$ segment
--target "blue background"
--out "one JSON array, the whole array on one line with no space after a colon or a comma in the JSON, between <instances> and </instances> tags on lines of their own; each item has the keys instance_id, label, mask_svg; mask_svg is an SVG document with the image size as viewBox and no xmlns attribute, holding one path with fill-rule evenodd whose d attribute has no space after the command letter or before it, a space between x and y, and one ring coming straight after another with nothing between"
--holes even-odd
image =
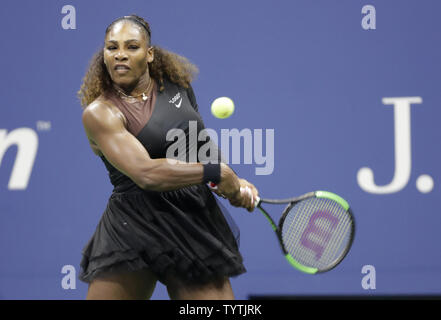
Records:
<instances>
[{"instance_id":1,"label":"blue background","mask_svg":"<svg viewBox=\"0 0 441 320\"><path fill-rule=\"evenodd\" d=\"M38 137L38 150L28 186L23 190L8 190L8 183L18 148L10 147L3 156L0 173L0 299L84 299L88 286L77 279L76 289L64 290L61 285L63 265L74 265L78 276L82 249L95 229L112 189L105 167L90 149L81 122L81 108L76 95L91 57L102 45L105 28L117 17L133 13L143 16L152 25L152 43L185 56L199 67L200 73L193 85L205 125L219 132L223 129L274 129L275 165L272 175L255 175L256 164L233 165L237 173L257 186L262 197L276 198L293 196L319 189L333 191L351 202L358 224L357 236L348 257L332 272L315 276L305 275L291 268L282 256L272 229L260 213L227 206L241 229L241 249L249 272L231 281L237 298L246 299L251 295L326 295L441 294L440 205L441 151L435 142L441 139L440 118L441 51L439 15L440 1L360 1L356 0L224 1L22 1L3 1L0 13L0 35L1 43L0 128L9 132L24 127L33 129ZM357 183L357 171L365 165L373 169L376 185L386 185L392 180L394 169L394 107L382 105L382 97L421 96L423 103L411 107L412 172L408 184L399 192L379 195L363 191ZM209 106L219 96L230 96L237 106L234 115L224 120L213 118ZM376 30L363 30L361 8L368 3L376 7ZM76 10L76 30L64 30L61 25L63 5L73 5ZM361 286L363 265L374 265L376 272L376 290L366 290ZM421 174L429 174L436 184L430 193L421 193L414 184ZM165 288L159 283L152 299L168 299ZM38 130L37 121L50 122L50 130ZM278 207L271 210L277 217Z\"/></svg>"}]
</instances>

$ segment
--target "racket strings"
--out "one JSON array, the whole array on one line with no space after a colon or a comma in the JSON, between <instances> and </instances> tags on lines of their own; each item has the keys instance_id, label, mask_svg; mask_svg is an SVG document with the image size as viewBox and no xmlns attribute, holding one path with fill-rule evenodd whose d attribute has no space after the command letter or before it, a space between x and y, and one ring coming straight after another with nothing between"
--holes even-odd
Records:
<instances>
[{"instance_id":1,"label":"racket strings","mask_svg":"<svg viewBox=\"0 0 441 320\"><path fill-rule=\"evenodd\" d=\"M285 219L281 227L282 233L282 239L286 250L295 260L303 265L316 268L320 270L326 269L343 257L347 247L351 240L351 236L352 218L342 206L334 200L313 197L300 202L292 207L290 211L286 214Z\"/></svg>"},{"instance_id":2,"label":"racket strings","mask_svg":"<svg viewBox=\"0 0 441 320\"><path fill-rule=\"evenodd\" d=\"M324 230L322 225L323 221L314 222L317 227L316 232L314 233L305 234L305 231L314 212L321 210L328 209L324 207L325 203L321 202L320 203L312 202L313 198L297 204L297 207L293 207L285 218L284 227L282 230L282 237L286 248L289 253L303 264L305 260L307 261L311 259L310 255L313 255L314 251L310 251L302 252L302 248L304 249L305 245L300 242L303 240L309 240L313 244L320 240L314 238L320 238ZM307 259L301 259L304 257L299 257L300 252L303 256L307 254ZM312 266L311 264L307 264L308 266Z\"/></svg>"}]
</instances>

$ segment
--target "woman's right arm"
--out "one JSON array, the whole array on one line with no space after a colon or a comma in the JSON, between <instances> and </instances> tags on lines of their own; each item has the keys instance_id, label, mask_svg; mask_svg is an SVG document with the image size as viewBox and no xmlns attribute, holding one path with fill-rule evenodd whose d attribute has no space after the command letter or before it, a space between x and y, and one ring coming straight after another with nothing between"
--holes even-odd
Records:
<instances>
[{"instance_id":1,"label":"woman's right arm","mask_svg":"<svg viewBox=\"0 0 441 320\"><path fill-rule=\"evenodd\" d=\"M158 191L169 191L192 185L203 183L203 165L199 163L188 163L166 158L152 159L145 148L125 127L121 119L106 105L102 102L94 102L83 111L82 120L87 136L96 143L100 150L109 162L121 172L127 176L142 189ZM249 200L247 196L240 193L240 183L238 178L228 166L221 164L221 185L223 193L227 198L236 200L238 204L249 209Z\"/></svg>"}]
</instances>

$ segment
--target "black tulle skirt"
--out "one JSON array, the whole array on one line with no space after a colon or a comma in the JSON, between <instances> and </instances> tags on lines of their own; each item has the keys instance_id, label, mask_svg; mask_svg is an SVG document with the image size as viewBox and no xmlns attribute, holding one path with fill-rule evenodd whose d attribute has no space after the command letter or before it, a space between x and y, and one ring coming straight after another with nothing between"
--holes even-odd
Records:
<instances>
[{"instance_id":1,"label":"black tulle skirt","mask_svg":"<svg viewBox=\"0 0 441 320\"><path fill-rule=\"evenodd\" d=\"M171 274L183 282L191 284L201 284L220 277L233 277L246 272L238 246L238 232L232 224L229 215L206 185L201 184L166 192L158 192L139 190L121 193L112 193L94 234L84 248L81 266L80 281L89 282L96 278L109 273L123 271L134 271L147 268L155 274L164 285L167 277Z\"/></svg>"}]
</instances>

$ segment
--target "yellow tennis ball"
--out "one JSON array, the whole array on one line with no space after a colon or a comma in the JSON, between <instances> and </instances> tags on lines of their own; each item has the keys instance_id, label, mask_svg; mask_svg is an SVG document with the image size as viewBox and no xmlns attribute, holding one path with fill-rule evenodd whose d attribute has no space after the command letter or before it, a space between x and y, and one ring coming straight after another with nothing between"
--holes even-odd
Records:
<instances>
[{"instance_id":1,"label":"yellow tennis ball","mask_svg":"<svg viewBox=\"0 0 441 320\"><path fill-rule=\"evenodd\" d=\"M227 118L233 114L234 110L234 104L233 102L230 98L226 97L220 97L216 99L212 103L211 107L211 111L214 116L218 118L223 119Z\"/></svg>"}]
</instances>

